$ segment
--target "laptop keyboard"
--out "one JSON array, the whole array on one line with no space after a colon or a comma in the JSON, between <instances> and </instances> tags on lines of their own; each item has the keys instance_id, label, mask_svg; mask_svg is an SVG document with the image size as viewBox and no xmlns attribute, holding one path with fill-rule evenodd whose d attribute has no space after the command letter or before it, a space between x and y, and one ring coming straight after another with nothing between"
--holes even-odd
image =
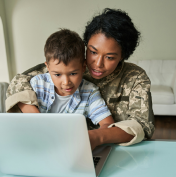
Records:
<instances>
[{"instance_id":1,"label":"laptop keyboard","mask_svg":"<svg viewBox=\"0 0 176 177\"><path fill-rule=\"evenodd\" d=\"M102 157L95 156L93 158L95 168L96 167L101 158Z\"/></svg>"}]
</instances>

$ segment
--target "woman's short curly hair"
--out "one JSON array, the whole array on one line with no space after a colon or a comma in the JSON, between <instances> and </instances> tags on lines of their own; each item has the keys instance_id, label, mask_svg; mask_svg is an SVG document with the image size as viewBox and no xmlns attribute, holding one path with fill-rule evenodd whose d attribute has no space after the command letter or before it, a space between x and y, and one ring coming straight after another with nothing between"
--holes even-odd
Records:
<instances>
[{"instance_id":1,"label":"woman's short curly hair","mask_svg":"<svg viewBox=\"0 0 176 177\"><path fill-rule=\"evenodd\" d=\"M113 9L105 8L101 14L94 17L93 17L92 21L88 22L85 31L83 35L83 39L86 46L87 46L88 42L92 35L96 34L101 33L105 34L106 37L111 37L115 39L121 47L122 51L122 58L126 60L127 60L134 51L137 46L139 45L140 33L135 27L131 19L126 12L123 11L119 9Z\"/></svg>"}]
</instances>

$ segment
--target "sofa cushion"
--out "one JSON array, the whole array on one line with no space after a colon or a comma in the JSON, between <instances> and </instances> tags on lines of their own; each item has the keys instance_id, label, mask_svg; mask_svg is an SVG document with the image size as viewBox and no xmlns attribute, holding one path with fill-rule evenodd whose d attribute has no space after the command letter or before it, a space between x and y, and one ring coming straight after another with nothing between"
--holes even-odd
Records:
<instances>
[{"instance_id":1,"label":"sofa cushion","mask_svg":"<svg viewBox=\"0 0 176 177\"><path fill-rule=\"evenodd\" d=\"M176 69L176 60L139 60L137 61L133 60L128 61L131 62L139 66L145 70L151 81L151 85L164 85L173 87L173 82L175 81Z\"/></svg>"},{"instance_id":2,"label":"sofa cushion","mask_svg":"<svg viewBox=\"0 0 176 177\"><path fill-rule=\"evenodd\" d=\"M174 104L174 94L172 88L168 86L160 85L151 85L151 89L152 99L153 104Z\"/></svg>"}]
</instances>

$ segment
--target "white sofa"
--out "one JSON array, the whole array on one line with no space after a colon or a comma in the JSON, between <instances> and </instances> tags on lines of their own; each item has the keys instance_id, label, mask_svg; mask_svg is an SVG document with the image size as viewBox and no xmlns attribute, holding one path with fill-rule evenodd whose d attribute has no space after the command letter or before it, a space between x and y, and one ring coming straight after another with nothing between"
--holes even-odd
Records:
<instances>
[{"instance_id":1,"label":"white sofa","mask_svg":"<svg viewBox=\"0 0 176 177\"><path fill-rule=\"evenodd\" d=\"M130 60L128 62L134 63L141 67L145 70L149 77L151 81L151 90L153 106L153 110L155 115L176 115L176 60L142 60L138 61ZM0 83L0 112L5 112L5 92L9 84L5 83Z\"/></svg>"},{"instance_id":2,"label":"white sofa","mask_svg":"<svg viewBox=\"0 0 176 177\"><path fill-rule=\"evenodd\" d=\"M145 70L151 81L151 91L153 106L154 115L172 115L172 116L176 115L176 60L138 60L140 61L129 60L128 62L134 63L136 64Z\"/></svg>"}]
</instances>

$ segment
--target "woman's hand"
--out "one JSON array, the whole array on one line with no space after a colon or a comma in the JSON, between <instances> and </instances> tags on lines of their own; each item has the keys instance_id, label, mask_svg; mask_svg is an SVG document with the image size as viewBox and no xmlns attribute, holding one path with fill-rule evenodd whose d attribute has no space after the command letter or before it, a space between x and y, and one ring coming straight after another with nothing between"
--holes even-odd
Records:
<instances>
[{"instance_id":1,"label":"woman's hand","mask_svg":"<svg viewBox=\"0 0 176 177\"><path fill-rule=\"evenodd\" d=\"M102 132L98 131L100 129L108 128L108 126L112 124L113 122L114 124L114 121L112 117L113 116L109 116L99 122L100 128L98 129L93 130L89 130L89 137L92 151L96 146L103 144L100 142L102 141L101 138L101 134L98 134Z\"/></svg>"},{"instance_id":2,"label":"woman's hand","mask_svg":"<svg viewBox=\"0 0 176 177\"><path fill-rule=\"evenodd\" d=\"M91 146L92 152L95 148L95 147L99 146L101 144L100 141L98 133L100 132L96 131L99 129L94 129L96 130L89 130L88 132Z\"/></svg>"},{"instance_id":3,"label":"woman's hand","mask_svg":"<svg viewBox=\"0 0 176 177\"><path fill-rule=\"evenodd\" d=\"M93 130L88 130L89 136L91 147L92 150L96 148L95 147L103 144L112 143L118 143L116 144L130 142L134 137L134 136L127 133L123 130L118 127L113 127L109 128L101 128Z\"/></svg>"}]
</instances>

